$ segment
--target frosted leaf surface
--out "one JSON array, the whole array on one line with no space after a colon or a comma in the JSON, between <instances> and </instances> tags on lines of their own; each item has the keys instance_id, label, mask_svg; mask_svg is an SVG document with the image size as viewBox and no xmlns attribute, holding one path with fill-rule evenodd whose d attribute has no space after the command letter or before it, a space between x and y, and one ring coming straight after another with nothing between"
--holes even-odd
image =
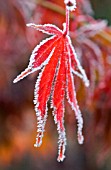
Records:
<instances>
[{"instance_id":1,"label":"frosted leaf surface","mask_svg":"<svg viewBox=\"0 0 111 170\"><path fill-rule=\"evenodd\" d=\"M59 62L59 66L57 67L59 67L57 76L56 81L54 87L52 101L52 105L54 109L54 111L53 111L55 123L57 123L57 128L59 136L59 138L58 145L59 143L58 150L58 159L57 159L59 162L64 160L65 156L64 154L65 152L66 141L66 137L64 125L64 114L65 108L64 104L65 92L66 79L66 76L65 71L66 73L65 64L65 58L64 47L64 43L60 46L62 46L62 49Z\"/></svg>"},{"instance_id":2,"label":"frosted leaf surface","mask_svg":"<svg viewBox=\"0 0 111 170\"><path fill-rule=\"evenodd\" d=\"M33 23L29 23L28 25L27 23L27 27L31 27L35 28L35 29L47 34L52 35L62 35L62 31L57 27L56 26L51 24L37 25Z\"/></svg>"},{"instance_id":3,"label":"frosted leaf surface","mask_svg":"<svg viewBox=\"0 0 111 170\"><path fill-rule=\"evenodd\" d=\"M76 97L76 93L74 85L74 81L73 76L71 70L71 61L70 56L69 54L71 53L67 53L67 61L66 65L67 63L66 67L67 65L66 78L66 93L68 101L71 106L72 110L74 110L77 121L78 128L77 132L79 145L80 144L82 144L84 139L83 134L82 136L83 121L80 109L79 108Z\"/></svg>"},{"instance_id":4,"label":"frosted leaf surface","mask_svg":"<svg viewBox=\"0 0 111 170\"><path fill-rule=\"evenodd\" d=\"M65 106L64 102L65 98L65 93L69 103L71 106L72 110L74 110L78 128L77 131L77 135L79 144L82 144L84 139L82 134L83 122L82 116L77 101L76 97L76 93L74 83L74 78L73 74L74 74L81 78L84 82L87 87L89 84L89 82L86 75L84 70L80 64L75 51L73 47L69 36L68 35L68 11L67 14L67 23L65 23L63 31L51 24L38 25L31 23L26 26L32 27L38 30L53 36L44 40L38 45L36 46L31 55L28 67L14 80L14 84L28 75L36 71L37 70L41 69L35 85L34 98L35 110L37 118L37 132L36 141L34 145L35 147L39 147L42 143L42 139L44 134L46 121L48 114L48 109L47 105L49 100L52 106L50 106L53 110L53 114L56 125L57 123L58 137L58 159L57 157L58 162L63 161L65 157L66 137L65 129L64 124L64 118ZM76 7L76 0L65 0L66 8L69 10L74 10ZM78 70L75 69L78 68Z\"/></svg>"}]
</instances>

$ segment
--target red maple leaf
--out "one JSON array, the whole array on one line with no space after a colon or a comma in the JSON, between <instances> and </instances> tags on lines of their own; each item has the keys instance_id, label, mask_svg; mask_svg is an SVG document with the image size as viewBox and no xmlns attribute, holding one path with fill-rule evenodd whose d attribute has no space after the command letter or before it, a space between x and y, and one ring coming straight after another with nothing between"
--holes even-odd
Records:
<instances>
[{"instance_id":1,"label":"red maple leaf","mask_svg":"<svg viewBox=\"0 0 111 170\"><path fill-rule=\"evenodd\" d=\"M54 25L49 24L41 25L36 25L32 23L26 25L32 27L38 30L53 36L44 40L38 45L35 48L32 53L28 67L14 80L14 84L28 75L36 71L41 69L35 87L35 97L34 101L35 107L38 123L38 127L35 147L37 147L41 145L46 121L47 117L47 103L49 100L51 104L51 108L53 108L53 113L55 122L57 125L59 136L59 142L58 161L62 161L66 157L64 156L66 141L66 137L64 125L64 109L65 111L64 103L65 95L68 101L71 106L72 110L75 110L75 114L78 124L78 129L77 133L78 137L78 141L81 145L83 142L82 130L83 126L83 121L79 107L77 103L75 90L74 83L74 78L73 73L79 76L84 81L86 86L88 86L89 82L87 79L85 72L82 68L77 58L77 56L71 42L69 35L69 10L75 7L74 1L69 2L66 0L66 23L63 24L64 28L63 31L58 28Z\"/></svg>"}]
</instances>

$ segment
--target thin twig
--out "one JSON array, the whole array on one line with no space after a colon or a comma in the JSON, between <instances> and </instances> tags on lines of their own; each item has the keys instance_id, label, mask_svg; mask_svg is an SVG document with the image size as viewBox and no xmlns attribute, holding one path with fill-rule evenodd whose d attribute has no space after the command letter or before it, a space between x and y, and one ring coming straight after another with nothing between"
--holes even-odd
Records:
<instances>
[{"instance_id":1,"label":"thin twig","mask_svg":"<svg viewBox=\"0 0 111 170\"><path fill-rule=\"evenodd\" d=\"M66 6L66 33L68 36L69 32L69 8L68 10Z\"/></svg>"}]
</instances>

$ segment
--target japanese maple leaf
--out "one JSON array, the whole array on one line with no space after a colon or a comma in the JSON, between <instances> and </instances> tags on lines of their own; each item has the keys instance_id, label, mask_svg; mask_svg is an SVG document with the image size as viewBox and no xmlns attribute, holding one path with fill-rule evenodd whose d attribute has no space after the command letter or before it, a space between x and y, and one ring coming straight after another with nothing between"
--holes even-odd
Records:
<instances>
[{"instance_id":1,"label":"japanese maple leaf","mask_svg":"<svg viewBox=\"0 0 111 170\"><path fill-rule=\"evenodd\" d=\"M63 24L64 27L63 31L58 28L54 25L48 24L40 25L36 25L32 23L26 25L32 27L39 31L53 36L44 40L38 45L35 48L32 53L28 67L14 80L14 84L28 75L38 70L41 70L38 77L36 82L34 95L35 97L34 101L37 120L38 133L36 138L36 142L34 146L37 147L41 145L46 121L47 117L47 104L49 100L51 104L51 108L53 108L53 113L55 122L57 125L59 136L59 140L58 161L62 161L66 157L64 156L66 141L66 137L64 125L64 109L65 111L64 100L66 96L71 108L75 111L75 115L78 123L78 129L77 133L78 137L78 141L81 145L83 142L82 129L83 125L83 121L79 107L77 103L75 88L74 83L74 78L73 74L75 74L82 78L87 87L89 84L85 72L82 68L77 58L77 56L71 42L69 35L69 10L76 7L74 1L69 2L65 0L66 8L66 23Z\"/></svg>"}]
</instances>

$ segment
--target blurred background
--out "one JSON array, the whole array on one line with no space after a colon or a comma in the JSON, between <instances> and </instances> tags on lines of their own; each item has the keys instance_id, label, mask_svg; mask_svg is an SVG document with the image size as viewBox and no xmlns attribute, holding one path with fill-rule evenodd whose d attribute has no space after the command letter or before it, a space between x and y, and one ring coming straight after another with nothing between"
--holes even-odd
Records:
<instances>
[{"instance_id":1,"label":"blurred background","mask_svg":"<svg viewBox=\"0 0 111 170\"><path fill-rule=\"evenodd\" d=\"M111 0L77 0L77 9L71 13L70 20L70 35L80 61L85 70L90 82L90 87L86 89L79 78L75 77L75 82L78 100L80 108L83 114L84 122L84 127L83 131L85 138L84 144L80 146L77 142L76 135L76 123L74 114L71 110L70 106L66 103L65 123L67 136L66 158L63 163L59 163L56 161L57 155L57 141L58 136L57 132L50 109L49 110L49 114L46 126L46 131L43 140L43 145L39 148L34 148L33 145L35 141L36 133L36 116L34 111L33 98L33 94L35 83L38 73L38 72L31 75L16 84L13 84L13 79L23 70L27 67L30 55L33 48L43 39L48 36L30 28L26 28L26 23L33 22L37 24L51 23L56 25L62 29L62 23L65 22L65 8L63 0L0 0L0 170L71 170L111 170L111 26L110 28L111 20Z\"/></svg>"}]
</instances>

